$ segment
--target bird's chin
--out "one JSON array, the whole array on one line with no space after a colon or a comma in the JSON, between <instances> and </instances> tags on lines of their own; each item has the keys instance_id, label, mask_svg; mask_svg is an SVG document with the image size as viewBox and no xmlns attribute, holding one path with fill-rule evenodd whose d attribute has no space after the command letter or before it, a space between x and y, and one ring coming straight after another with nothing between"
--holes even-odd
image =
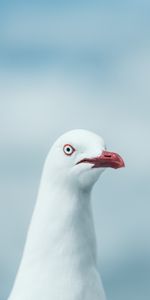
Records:
<instances>
[{"instance_id":1,"label":"bird's chin","mask_svg":"<svg viewBox=\"0 0 150 300\"><path fill-rule=\"evenodd\" d=\"M85 170L85 168L81 170L80 171L77 176L77 180L80 187L84 189L91 189L92 187L96 182L105 169L106 168L92 168L92 165L88 166Z\"/></svg>"}]
</instances>

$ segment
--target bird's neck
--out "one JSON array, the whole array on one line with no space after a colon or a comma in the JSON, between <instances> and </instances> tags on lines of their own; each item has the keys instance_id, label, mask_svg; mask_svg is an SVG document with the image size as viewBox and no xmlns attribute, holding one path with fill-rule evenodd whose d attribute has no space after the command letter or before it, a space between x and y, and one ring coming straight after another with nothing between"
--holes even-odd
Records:
<instances>
[{"instance_id":1,"label":"bird's neck","mask_svg":"<svg viewBox=\"0 0 150 300\"><path fill-rule=\"evenodd\" d=\"M40 259L53 259L59 261L60 258L61 262L65 257L71 262L74 258L80 264L85 262L85 260L93 264L96 260L96 255L95 236L93 222L90 199L90 191L85 191L72 188L68 188L67 183L62 185L54 185L42 180L36 205L33 215L27 238L24 254L24 258L27 258L32 261L37 261Z\"/></svg>"},{"instance_id":2,"label":"bird's neck","mask_svg":"<svg viewBox=\"0 0 150 300\"><path fill-rule=\"evenodd\" d=\"M9 300L43 299L47 300L51 299L56 300L60 299L64 300L87 299L105 299L97 295L103 295L103 291L96 269L96 252L94 228L90 203L90 192L70 189L64 184L56 187L42 180L39 194L29 230L23 257L16 279L13 291ZM87 284L93 282L93 284Z\"/></svg>"}]
</instances>

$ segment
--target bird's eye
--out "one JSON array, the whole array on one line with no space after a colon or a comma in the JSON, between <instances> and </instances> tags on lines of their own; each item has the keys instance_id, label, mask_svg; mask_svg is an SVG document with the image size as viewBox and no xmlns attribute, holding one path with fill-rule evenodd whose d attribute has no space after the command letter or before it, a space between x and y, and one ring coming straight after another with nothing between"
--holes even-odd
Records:
<instances>
[{"instance_id":1,"label":"bird's eye","mask_svg":"<svg viewBox=\"0 0 150 300\"><path fill-rule=\"evenodd\" d=\"M66 144L65 146L64 144L63 150L66 155L71 156L75 151L74 147L68 144Z\"/></svg>"}]
</instances>

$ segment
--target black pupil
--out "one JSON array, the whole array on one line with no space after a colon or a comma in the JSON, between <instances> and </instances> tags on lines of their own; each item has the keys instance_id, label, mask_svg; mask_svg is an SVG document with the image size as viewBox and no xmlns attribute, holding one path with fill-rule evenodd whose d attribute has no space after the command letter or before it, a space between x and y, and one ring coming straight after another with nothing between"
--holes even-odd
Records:
<instances>
[{"instance_id":1,"label":"black pupil","mask_svg":"<svg viewBox=\"0 0 150 300\"><path fill-rule=\"evenodd\" d=\"M71 152L71 148L67 147L66 150L67 152Z\"/></svg>"}]
</instances>

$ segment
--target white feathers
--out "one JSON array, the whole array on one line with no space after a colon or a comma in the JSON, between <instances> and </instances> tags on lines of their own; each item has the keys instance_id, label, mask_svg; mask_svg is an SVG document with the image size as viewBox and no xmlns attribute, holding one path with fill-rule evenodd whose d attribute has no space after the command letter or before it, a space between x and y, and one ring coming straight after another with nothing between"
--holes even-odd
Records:
<instances>
[{"instance_id":1,"label":"white feathers","mask_svg":"<svg viewBox=\"0 0 150 300\"><path fill-rule=\"evenodd\" d=\"M81 159L93 157L101 154L105 147L102 138L91 132L83 130L75 130L65 134L58 139L52 147L45 162L38 198L29 229L27 239L23 256L13 289L11 294L9 300L104 300L105 298L100 278L97 269L96 246L90 199L91 189L93 185L103 170L104 169L93 169L90 163L77 164Z\"/></svg>"}]
</instances>

